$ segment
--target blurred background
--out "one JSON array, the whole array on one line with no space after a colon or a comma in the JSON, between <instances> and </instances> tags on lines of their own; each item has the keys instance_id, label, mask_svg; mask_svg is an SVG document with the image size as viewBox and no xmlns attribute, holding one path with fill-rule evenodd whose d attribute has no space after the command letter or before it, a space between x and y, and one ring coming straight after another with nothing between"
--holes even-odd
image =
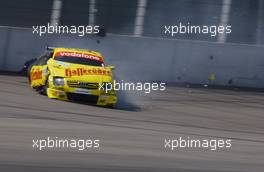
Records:
<instances>
[{"instance_id":1,"label":"blurred background","mask_svg":"<svg viewBox=\"0 0 264 172\"><path fill-rule=\"evenodd\" d=\"M185 23L189 22L193 25L232 25L232 34L227 35L223 42L250 44L264 44L264 0L73 0L1 0L0 13L0 26L7 26L32 28L32 25L45 25L49 22L54 23L56 22L62 25L87 25L92 24L99 25L104 28L109 33L128 35L154 37L165 37L164 30L164 25L176 25L180 22ZM219 37L213 37L203 34L181 34L172 38L211 41L217 42L221 41Z\"/></svg>"}]
</instances>

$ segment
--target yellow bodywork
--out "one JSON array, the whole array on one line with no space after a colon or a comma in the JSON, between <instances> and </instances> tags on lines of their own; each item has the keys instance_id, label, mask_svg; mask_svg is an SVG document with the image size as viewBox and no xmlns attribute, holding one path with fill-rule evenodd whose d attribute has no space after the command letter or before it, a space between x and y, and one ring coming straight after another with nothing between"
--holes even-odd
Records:
<instances>
[{"instance_id":1,"label":"yellow bodywork","mask_svg":"<svg viewBox=\"0 0 264 172\"><path fill-rule=\"evenodd\" d=\"M99 57L102 61L104 60L100 53L93 51L79 49L65 48L55 48L52 57L47 60L47 63L42 65L34 64L30 70L30 83L32 88L46 88L45 90L48 97L61 100L76 100L86 101L87 98L87 103L92 103L96 105L105 106L113 106L116 104L117 100L116 92L113 90L109 91L105 91L102 87L103 83L113 83L112 66L107 67L101 66L95 66L79 64L57 61L55 55L60 52L70 53L87 54L95 57ZM64 85L57 85L53 82L55 78L62 78Z\"/></svg>"}]
</instances>

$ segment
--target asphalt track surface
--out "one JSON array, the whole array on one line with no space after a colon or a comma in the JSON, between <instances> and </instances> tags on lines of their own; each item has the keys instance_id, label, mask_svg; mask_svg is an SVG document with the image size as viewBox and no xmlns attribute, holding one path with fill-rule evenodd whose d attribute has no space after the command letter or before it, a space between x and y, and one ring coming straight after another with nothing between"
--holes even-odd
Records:
<instances>
[{"instance_id":1,"label":"asphalt track surface","mask_svg":"<svg viewBox=\"0 0 264 172\"><path fill-rule=\"evenodd\" d=\"M187 172L218 172L222 171L251 172L264 172L264 93L220 90L168 87L166 91L144 96L134 100L140 105L140 109L110 109L87 105L48 99L47 97L39 95L30 89L24 77L0 75L0 171L31 172L62 171L66 172L70 171L83 172L92 171L99 172L104 171L123 172L137 171L164 172L168 171ZM49 149L41 151L32 148L32 139L43 138L48 136L67 138L93 138L100 139L100 148L81 151L73 149ZM164 138L177 138L181 136L202 139L215 139L219 138L232 139L232 148L213 151L206 149L177 149L173 151L164 148Z\"/></svg>"}]
</instances>

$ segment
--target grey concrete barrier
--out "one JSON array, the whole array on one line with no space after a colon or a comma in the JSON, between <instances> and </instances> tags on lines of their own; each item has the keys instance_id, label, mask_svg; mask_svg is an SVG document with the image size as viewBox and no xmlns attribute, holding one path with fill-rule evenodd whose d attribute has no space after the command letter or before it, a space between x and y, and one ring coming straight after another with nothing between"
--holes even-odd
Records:
<instances>
[{"instance_id":1,"label":"grey concrete barrier","mask_svg":"<svg viewBox=\"0 0 264 172\"><path fill-rule=\"evenodd\" d=\"M222 44L210 42L152 38L124 36L110 34L105 37L91 36L80 37L76 35L60 35L56 34L40 36L32 33L32 29L0 27L0 70L14 71L18 71L26 60L37 57L41 54L47 45L83 48L100 51L105 57L108 64L112 64L116 66L115 72L119 79L138 81L157 81L181 83L204 84L264 88L264 46L233 44Z\"/></svg>"}]
</instances>

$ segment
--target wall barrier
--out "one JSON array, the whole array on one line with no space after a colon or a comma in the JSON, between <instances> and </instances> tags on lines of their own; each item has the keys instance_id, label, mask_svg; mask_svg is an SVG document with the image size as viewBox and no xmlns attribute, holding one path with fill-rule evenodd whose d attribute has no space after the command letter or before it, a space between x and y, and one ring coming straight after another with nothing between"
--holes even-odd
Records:
<instances>
[{"instance_id":1,"label":"wall barrier","mask_svg":"<svg viewBox=\"0 0 264 172\"><path fill-rule=\"evenodd\" d=\"M106 59L107 63L115 65L116 69L115 73L119 79L127 80L158 81L181 83L204 84L247 87L264 88L264 46L233 44L223 44L199 41L175 40L152 38L124 36L116 35L107 35L106 37L90 36L80 37L76 35L56 35L56 34L40 36L32 34L32 29L0 27L0 70L15 71L20 70L26 60L37 57L44 51L47 45L83 48L100 51Z\"/></svg>"}]
</instances>

